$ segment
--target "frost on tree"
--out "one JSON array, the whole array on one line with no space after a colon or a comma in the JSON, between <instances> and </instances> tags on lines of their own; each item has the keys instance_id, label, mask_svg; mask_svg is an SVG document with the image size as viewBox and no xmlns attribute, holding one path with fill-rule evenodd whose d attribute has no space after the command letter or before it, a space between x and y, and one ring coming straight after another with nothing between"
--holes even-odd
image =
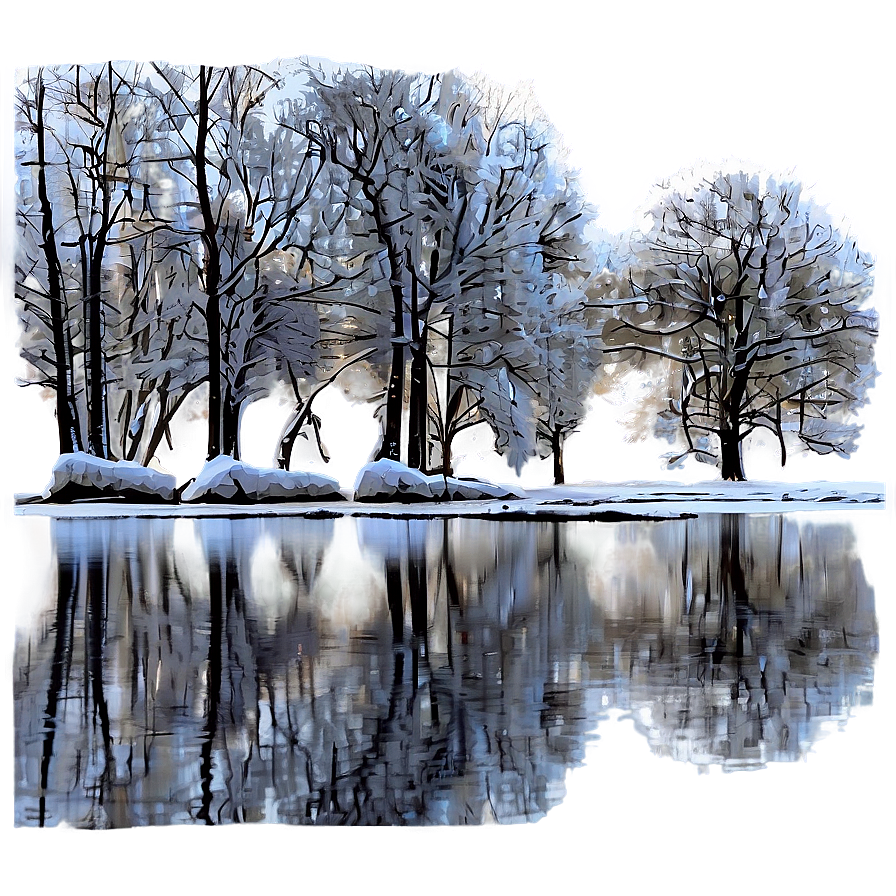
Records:
<instances>
[{"instance_id":1,"label":"frost on tree","mask_svg":"<svg viewBox=\"0 0 896 896\"><path fill-rule=\"evenodd\" d=\"M64 66L25 71L17 95L18 238L16 248L16 289L24 331L20 351L33 372L27 379L55 390L60 453L85 448L98 457L109 458L116 454L116 430L128 431L131 422L117 403L126 391L127 358L116 350L119 329L128 325L133 282L130 260L144 239L166 223L155 218L148 196L157 188L145 161L152 156L159 111L139 85L141 66L108 64L101 66Z\"/></svg>"},{"instance_id":2,"label":"frost on tree","mask_svg":"<svg viewBox=\"0 0 896 896\"><path fill-rule=\"evenodd\" d=\"M582 419L596 345L584 318L584 286L596 268L583 229L593 216L566 165L556 135L532 99L453 72L434 76L364 68L317 67L298 61L275 66L180 67L163 64L56 68L35 74L22 88L20 166L38 171L21 188L19 289L24 327L23 353L35 371L33 381L56 389L61 452L79 449L147 464L156 455L180 407L201 385L206 389L209 458L224 454L239 458L240 415L248 402L287 388L297 402L276 446L277 465L288 470L296 439L313 434L326 461L314 399L330 385L364 382L363 400L375 400L384 430L378 455L427 471L450 473L452 442L463 429L486 422L494 432L496 447L517 471L531 455L553 453L562 479L562 439ZM53 84L51 111L45 111L45 81Z\"/></svg>"},{"instance_id":3,"label":"frost on tree","mask_svg":"<svg viewBox=\"0 0 896 896\"><path fill-rule=\"evenodd\" d=\"M720 464L724 480L743 480L742 442L758 428L772 431L780 446L782 465L786 462L788 441L795 439L810 451L848 456L855 448L860 428L854 418L876 376L873 355L878 315L866 305L872 289L872 259L832 224L826 212L802 195L799 184L739 173L683 179L665 189L651 208L652 226L633 241L629 296L615 302L615 317L604 327L604 340L618 358L672 360L676 373L655 429L668 438L683 437L684 447L666 456L673 465L691 454L701 461Z\"/></svg>"},{"instance_id":4,"label":"frost on tree","mask_svg":"<svg viewBox=\"0 0 896 896\"><path fill-rule=\"evenodd\" d=\"M517 469L535 450L533 391L537 391L537 351L522 322L541 312L542 297L561 279L587 276L588 247L581 232L589 213L553 142L553 133L536 112L484 80L474 81L456 73L428 76L362 69L311 74L320 115L310 139L318 140L329 164L341 166L356 185L372 239L378 242L379 289L371 288L372 306L391 326L388 347L372 351L371 366L386 366L383 437L377 456L397 460L405 455L410 467L451 472L451 442L465 428L486 421L494 429L497 447ZM407 410L407 434L402 433L405 406Z\"/></svg>"}]
</instances>

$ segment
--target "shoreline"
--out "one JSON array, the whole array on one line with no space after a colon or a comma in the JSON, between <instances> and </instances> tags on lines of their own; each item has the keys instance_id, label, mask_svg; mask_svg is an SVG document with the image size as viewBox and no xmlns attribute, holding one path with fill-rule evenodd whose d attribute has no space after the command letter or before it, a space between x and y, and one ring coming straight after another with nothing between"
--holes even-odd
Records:
<instances>
[{"instance_id":1,"label":"shoreline","mask_svg":"<svg viewBox=\"0 0 896 896\"><path fill-rule=\"evenodd\" d=\"M194 504L130 503L111 501L86 501L68 504L28 503L14 505L14 515L78 519L143 517L150 518L238 518L272 516L289 516L314 519L334 519L344 517L362 517L396 519L465 518L513 521L643 521L690 518L706 513L778 513L845 509L886 510L886 489L884 483L713 483L686 485L667 483L633 483L562 486L529 489L523 498L436 502L401 502L317 501L270 503L198 503Z\"/></svg>"}]
</instances>

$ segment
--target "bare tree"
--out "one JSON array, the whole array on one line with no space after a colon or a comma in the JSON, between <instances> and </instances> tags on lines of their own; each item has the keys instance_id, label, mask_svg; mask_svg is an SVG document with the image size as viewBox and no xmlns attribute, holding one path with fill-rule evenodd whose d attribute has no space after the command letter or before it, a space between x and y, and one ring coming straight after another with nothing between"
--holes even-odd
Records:
<instances>
[{"instance_id":1,"label":"bare tree","mask_svg":"<svg viewBox=\"0 0 896 896\"><path fill-rule=\"evenodd\" d=\"M873 356L878 316L864 306L872 291L872 259L831 223L826 213L801 194L800 185L738 173L689 178L664 190L651 210L653 223L649 231L634 242L629 296L616 302L616 316L604 327L604 342L621 358L661 357L675 361L681 378L658 423L658 433L674 438L680 431L687 447L668 456L672 464L691 454L703 462L720 462L723 480L743 480L742 442L760 427L772 431L780 443L782 466L787 459L786 434L793 433L807 449L823 454L834 452L846 457L855 449L859 428L853 419L876 375Z\"/></svg>"},{"instance_id":2,"label":"bare tree","mask_svg":"<svg viewBox=\"0 0 896 896\"><path fill-rule=\"evenodd\" d=\"M555 283L546 298L543 322L534 335L541 359L536 416L536 434L540 456L552 456L554 485L565 483L563 451L566 438L578 429L584 419L600 359L596 332L592 326L595 316L584 293L570 289L566 282Z\"/></svg>"},{"instance_id":3,"label":"bare tree","mask_svg":"<svg viewBox=\"0 0 896 896\"><path fill-rule=\"evenodd\" d=\"M183 237L169 229L151 232L130 243L130 261L122 305L127 309L117 333L116 348L110 357L110 363L119 370L116 381L119 408L117 418L122 458L147 464L155 456L164 438L172 449L170 425L185 401L203 381L207 365L205 333L202 318L193 304L200 298L191 272L192 263Z\"/></svg>"},{"instance_id":4,"label":"bare tree","mask_svg":"<svg viewBox=\"0 0 896 896\"><path fill-rule=\"evenodd\" d=\"M392 328L390 369L385 403L383 441L377 456L399 461L402 450L402 413L404 404L406 349L410 345L412 356L412 387L415 393L410 425L416 430L408 460L415 466L420 466L421 401L425 428L425 354L423 328L432 300L431 293L421 292L421 278L430 275L440 211L426 185L427 159L432 153L433 120L440 97L440 79L367 68L333 73L309 72L321 119L318 132L332 162L343 167L360 187L372 232L382 248L380 263L390 291Z\"/></svg>"},{"instance_id":5,"label":"bare tree","mask_svg":"<svg viewBox=\"0 0 896 896\"><path fill-rule=\"evenodd\" d=\"M19 131L34 148L34 156L29 158L31 145L19 154L19 165L33 167L36 175L36 194L31 190L26 196L21 192L17 212L19 236L16 246L16 291L26 331L36 332L41 341L49 338L51 350L23 346L23 355L40 373L40 383L54 389L56 397L56 414L60 454L82 450L82 435L76 388L70 319L71 311L66 296L65 283L57 243L57 226L48 186L47 124L45 115L46 89L43 70L39 69L18 94Z\"/></svg>"},{"instance_id":6,"label":"bare tree","mask_svg":"<svg viewBox=\"0 0 896 896\"><path fill-rule=\"evenodd\" d=\"M320 116L332 157L358 180L369 203L372 233L381 241L384 274L392 292L392 352L381 455L398 459L402 454L401 417L406 392L408 413L407 460L412 467L447 469L453 440L462 429L490 420L480 409L487 403L502 422L516 418L524 428L529 408L507 397L507 375L519 365L520 310L551 272L572 270L585 247L579 231L586 215L573 181L560 163L550 128L525 103L485 82L478 83L452 72L431 78L365 70L314 77L315 89L327 114ZM498 437L517 428L510 422ZM408 389L403 385L410 356Z\"/></svg>"},{"instance_id":7,"label":"bare tree","mask_svg":"<svg viewBox=\"0 0 896 896\"><path fill-rule=\"evenodd\" d=\"M38 201L41 217L43 277L35 276L34 257L20 265L19 281L25 291L34 290L33 281L39 282L34 298L44 298L55 311L50 362L58 368L58 378L69 383L62 392L69 395L61 426L78 416L75 401L74 345L77 338L83 340L87 450L102 458L112 457L107 385L116 375L110 370L108 357L115 339L111 332L119 322L122 281L127 277L127 244L133 237L165 222L133 229L141 189L146 203L151 185L139 181L141 158L154 138L156 121L139 87L140 66L108 63L102 66L72 66L43 69L26 79L19 92L19 107L37 141ZM24 222L34 215L33 200L20 202L20 219ZM62 317L78 323L79 331L69 325L67 339L63 339ZM63 448L79 446L80 440L65 436ZM79 295L80 302L72 303L65 296ZM31 225L24 226L25 246Z\"/></svg>"},{"instance_id":8,"label":"bare tree","mask_svg":"<svg viewBox=\"0 0 896 896\"><path fill-rule=\"evenodd\" d=\"M453 233L452 251L436 284L442 295L450 296L451 355L446 361L448 386L444 403L444 421L435 428L443 434L443 453L449 467L451 442L459 430L486 421L495 432L496 447L517 469L536 451L539 440L552 444L553 435L537 431L545 409L559 397L559 347L585 317L583 287L599 264L582 230L594 214L581 197L574 175L567 169L557 137L539 109L530 101L481 82L472 150L467 146L464 203ZM596 356L592 342L579 339L579 363L587 367ZM558 314L560 304L566 306L566 314Z\"/></svg>"},{"instance_id":9,"label":"bare tree","mask_svg":"<svg viewBox=\"0 0 896 896\"><path fill-rule=\"evenodd\" d=\"M193 237L194 275L205 301L195 306L206 322L209 395L208 459L237 449L241 378L246 358L234 357L257 316L270 284L264 282L265 267L275 254L292 250L298 254L292 272L301 276L307 244L303 216L309 211L312 188L321 169L320 156L313 144L300 136L297 129L266 128L269 118L264 103L278 83L275 74L256 67L208 67L186 70L154 64L156 95L166 110L178 150L164 160L184 191L178 231Z\"/></svg>"}]
</instances>

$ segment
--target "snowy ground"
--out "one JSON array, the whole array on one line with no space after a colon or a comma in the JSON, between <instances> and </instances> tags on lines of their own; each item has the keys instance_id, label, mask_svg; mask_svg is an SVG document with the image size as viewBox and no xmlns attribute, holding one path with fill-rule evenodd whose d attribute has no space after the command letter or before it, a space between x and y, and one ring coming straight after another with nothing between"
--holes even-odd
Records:
<instances>
[{"instance_id":1,"label":"snowy ground","mask_svg":"<svg viewBox=\"0 0 896 896\"><path fill-rule=\"evenodd\" d=\"M326 518L352 516L400 518L483 517L499 519L579 519L671 518L698 513L770 513L851 508L883 511L885 507L885 486L881 483L783 483L761 482L735 483L714 482L690 485L656 482L629 482L618 484L588 484L528 489L523 498L405 504L347 501L266 504L150 505L119 503L84 503L68 505L31 504L18 506L15 512L68 518L149 516L158 517L188 517L285 515Z\"/></svg>"}]
</instances>

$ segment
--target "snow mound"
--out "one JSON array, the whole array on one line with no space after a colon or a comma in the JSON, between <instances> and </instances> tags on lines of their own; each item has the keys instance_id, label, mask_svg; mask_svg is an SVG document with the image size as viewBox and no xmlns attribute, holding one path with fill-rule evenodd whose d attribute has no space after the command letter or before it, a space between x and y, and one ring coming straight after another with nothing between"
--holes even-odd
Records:
<instances>
[{"instance_id":1,"label":"snow mound","mask_svg":"<svg viewBox=\"0 0 896 896\"><path fill-rule=\"evenodd\" d=\"M525 497L524 493L511 488L482 481L461 479L436 475L428 476L415 469L394 461L383 459L367 465L360 472L355 491L355 500L369 502L401 501L406 503L451 500L519 499Z\"/></svg>"},{"instance_id":2,"label":"snow mound","mask_svg":"<svg viewBox=\"0 0 896 896\"><path fill-rule=\"evenodd\" d=\"M174 500L176 483L175 476L129 461L117 461L105 460L82 452L61 455L53 468L51 480L41 497L44 501L67 502L76 500L119 499L132 502L169 502Z\"/></svg>"},{"instance_id":3,"label":"snow mound","mask_svg":"<svg viewBox=\"0 0 896 896\"><path fill-rule=\"evenodd\" d=\"M224 455L207 462L195 480L184 489L181 495L181 502L226 503L286 502L345 500L339 490L339 483L331 477L304 472L293 472L270 468L259 468Z\"/></svg>"}]
</instances>

